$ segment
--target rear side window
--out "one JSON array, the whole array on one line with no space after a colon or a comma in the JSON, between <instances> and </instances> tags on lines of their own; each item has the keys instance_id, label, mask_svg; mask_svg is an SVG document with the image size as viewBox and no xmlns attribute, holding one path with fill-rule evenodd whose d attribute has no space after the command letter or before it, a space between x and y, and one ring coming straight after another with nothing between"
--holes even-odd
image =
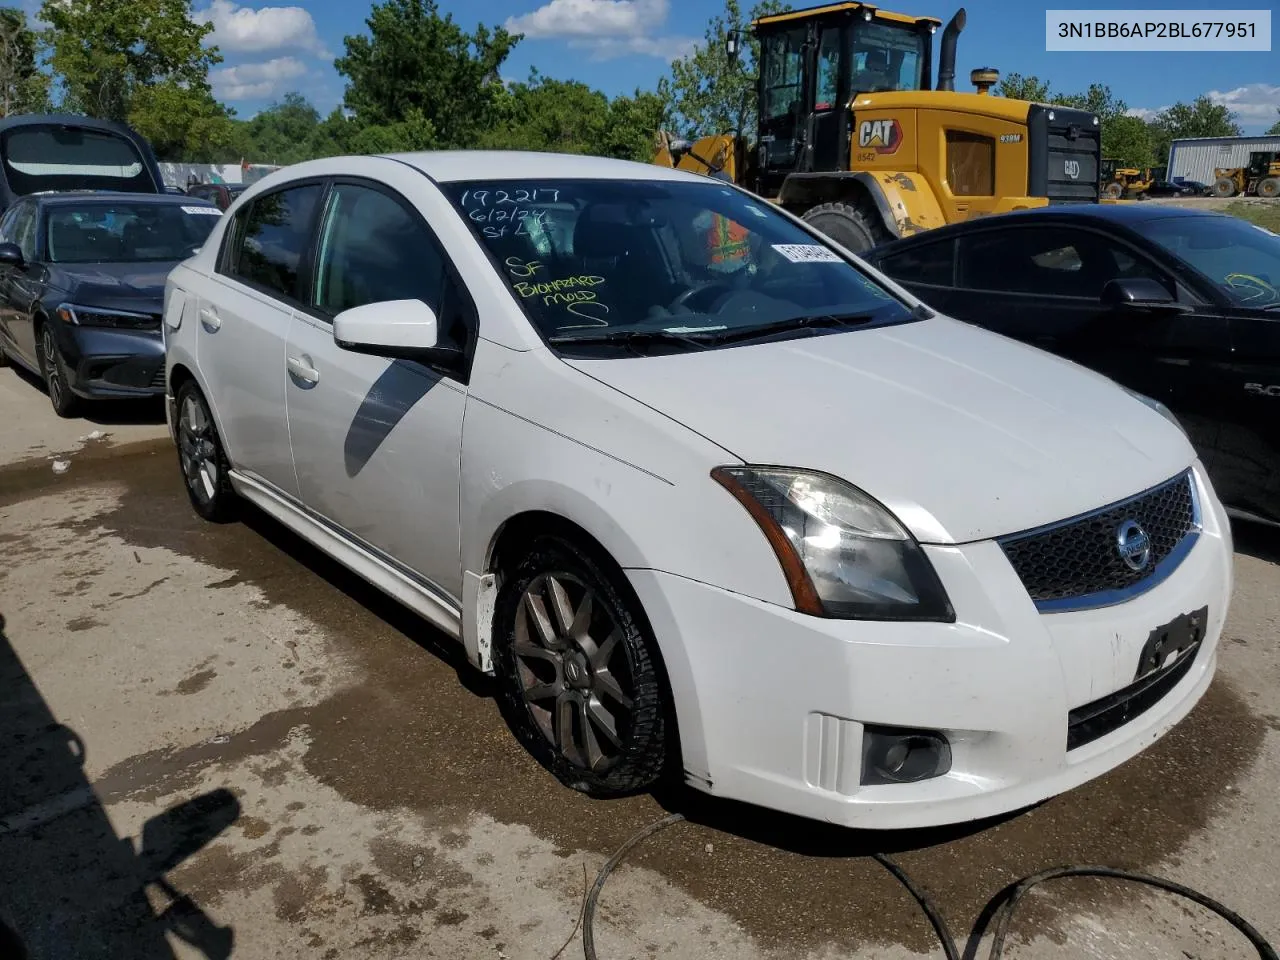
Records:
<instances>
[{"instance_id":1,"label":"rear side window","mask_svg":"<svg viewBox=\"0 0 1280 960\"><path fill-rule=\"evenodd\" d=\"M877 264L881 271L900 283L942 286L952 286L954 281L954 262L955 240L923 245L885 258Z\"/></svg>"},{"instance_id":2,"label":"rear side window","mask_svg":"<svg viewBox=\"0 0 1280 960\"><path fill-rule=\"evenodd\" d=\"M43 191L88 189L156 193L161 192L139 150L129 139L114 133L50 125L20 126L0 134L0 152L6 181L15 195L25 195Z\"/></svg>"},{"instance_id":3,"label":"rear side window","mask_svg":"<svg viewBox=\"0 0 1280 960\"><path fill-rule=\"evenodd\" d=\"M258 197L237 215L232 227L225 267L226 274L264 291L290 300L301 301L304 295L300 284L304 256L307 250L323 190L323 184L315 183L285 189Z\"/></svg>"}]
</instances>

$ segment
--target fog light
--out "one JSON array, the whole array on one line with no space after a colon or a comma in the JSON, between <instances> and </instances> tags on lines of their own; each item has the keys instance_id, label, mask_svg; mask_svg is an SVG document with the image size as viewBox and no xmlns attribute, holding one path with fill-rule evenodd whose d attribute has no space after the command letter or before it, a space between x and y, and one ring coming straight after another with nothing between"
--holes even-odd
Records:
<instances>
[{"instance_id":1,"label":"fog light","mask_svg":"<svg viewBox=\"0 0 1280 960\"><path fill-rule=\"evenodd\" d=\"M917 782L940 776L948 772L951 766L951 752L949 743L943 735L937 732L867 725L864 730L861 784L868 785Z\"/></svg>"}]
</instances>

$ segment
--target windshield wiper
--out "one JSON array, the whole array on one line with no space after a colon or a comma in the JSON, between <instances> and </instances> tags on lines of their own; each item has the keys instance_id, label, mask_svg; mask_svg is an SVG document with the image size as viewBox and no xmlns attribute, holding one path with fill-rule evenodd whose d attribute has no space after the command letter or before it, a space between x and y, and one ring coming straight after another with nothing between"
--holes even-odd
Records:
<instances>
[{"instance_id":1,"label":"windshield wiper","mask_svg":"<svg viewBox=\"0 0 1280 960\"><path fill-rule=\"evenodd\" d=\"M794 330L818 328L827 328L863 325L876 319L874 314L819 314L797 316L756 326L727 331L719 338L721 342L748 340Z\"/></svg>"},{"instance_id":2,"label":"windshield wiper","mask_svg":"<svg viewBox=\"0 0 1280 960\"><path fill-rule=\"evenodd\" d=\"M723 339L723 331L718 331L712 334L702 334L680 333L659 329L648 330L642 329L613 329L590 333L553 335L547 338L548 343L555 346L574 345L596 345L619 344L636 348L657 343L690 345L703 349Z\"/></svg>"}]
</instances>

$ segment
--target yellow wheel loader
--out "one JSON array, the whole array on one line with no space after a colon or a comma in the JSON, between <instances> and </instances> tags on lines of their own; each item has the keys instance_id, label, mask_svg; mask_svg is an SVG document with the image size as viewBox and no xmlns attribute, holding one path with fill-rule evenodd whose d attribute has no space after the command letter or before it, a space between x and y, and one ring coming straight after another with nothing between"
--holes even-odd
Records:
<instances>
[{"instance_id":1,"label":"yellow wheel loader","mask_svg":"<svg viewBox=\"0 0 1280 960\"><path fill-rule=\"evenodd\" d=\"M756 130L714 134L689 143L661 133L654 163L728 179L797 214L856 253L880 243L967 218L1057 203L1095 203L1099 201L1100 123L1095 113L989 95L999 73L989 67L971 72L974 93L954 91L956 45L967 16L961 8L941 33L936 90L932 80L933 40L942 24L937 18L903 15L860 2L842 2L758 18L751 27L761 46ZM732 35L726 40L731 53L740 40Z\"/></svg>"},{"instance_id":2,"label":"yellow wheel loader","mask_svg":"<svg viewBox=\"0 0 1280 960\"><path fill-rule=\"evenodd\" d=\"M1147 190L1156 178L1151 168L1139 169L1118 166L1118 161L1103 158L1102 163L1101 189L1103 197L1114 200L1125 198L1144 197Z\"/></svg>"},{"instance_id":3,"label":"yellow wheel loader","mask_svg":"<svg viewBox=\"0 0 1280 960\"><path fill-rule=\"evenodd\" d=\"M1252 155L1249 167L1235 168L1216 168L1212 193L1215 197L1226 198L1238 195L1255 196L1270 199L1280 198L1280 154L1270 153L1260 153Z\"/></svg>"}]
</instances>

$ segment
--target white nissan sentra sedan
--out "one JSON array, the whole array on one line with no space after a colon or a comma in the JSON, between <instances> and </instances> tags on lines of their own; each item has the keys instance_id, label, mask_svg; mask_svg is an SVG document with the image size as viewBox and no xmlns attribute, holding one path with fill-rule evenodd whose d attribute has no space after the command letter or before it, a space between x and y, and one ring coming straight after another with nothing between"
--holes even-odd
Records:
<instances>
[{"instance_id":1,"label":"white nissan sentra sedan","mask_svg":"<svg viewBox=\"0 0 1280 960\"><path fill-rule=\"evenodd\" d=\"M1086 782L1143 751L1185 716L1210 685L1232 584L1230 527L1188 439L1160 404L1062 359L940 315L778 207L714 179L624 161L536 154L460 152L318 160L277 171L244 192L198 254L170 274L164 312L170 423L194 510L219 522L248 500L457 639L476 668L495 674L505 716L526 749L565 785L599 797L644 790L669 773L706 792L851 827L894 828L970 820L1021 808Z\"/></svg>"}]
</instances>

